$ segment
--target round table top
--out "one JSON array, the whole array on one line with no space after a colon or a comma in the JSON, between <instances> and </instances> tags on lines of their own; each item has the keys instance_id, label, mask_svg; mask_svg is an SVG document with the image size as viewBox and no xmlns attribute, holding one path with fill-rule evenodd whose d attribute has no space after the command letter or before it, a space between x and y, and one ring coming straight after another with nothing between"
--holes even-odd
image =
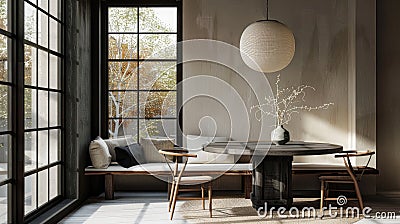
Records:
<instances>
[{"instance_id":1,"label":"round table top","mask_svg":"<svg viewBox=\"0 0 400 224\"><path fill-rule=\"evenodd\" d=\"M230 142L219 142L211 143L203 148L204 151L215 153L225 154L240 155L279 156L285 156L308 155L319 155L326 154L339 153L343 151L343 146L327 143L306 142L298 141L292 141L287 143L283 145L276 145L270 142L246 142L232 141Z\"/></svg>"}]
</instances>

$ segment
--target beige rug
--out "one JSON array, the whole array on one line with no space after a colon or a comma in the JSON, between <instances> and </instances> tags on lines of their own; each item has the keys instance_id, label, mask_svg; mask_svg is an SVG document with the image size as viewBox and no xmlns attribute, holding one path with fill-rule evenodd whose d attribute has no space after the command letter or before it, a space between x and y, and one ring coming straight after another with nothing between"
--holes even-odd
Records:
<instances>
[{"instance_id":1,"label":"beige rug","mask_svg":"<svg viewBox=\"0 0 400 224\"><path fill-rule=\"evenodd\" d=\"M206 210L202 209L200 200L186 201L180 208L180 212L188 223L261 223L265 223L267 222L272 224L279 223L327 223L342 224L353 223L359 220L361 218L339 218L341 217L333 218L329 217L327 212L325 217L321 219L319 218L280 218L275 212L272 218L268 217L263 218L258 216L256 210L253 208L250 200L242 198L218 198L213 200L213 218L209 218L208 201L206 201ZM293 205L300 210L305 206L313 206L318 208L318 200L307 200L296 200Z\"/></svg>"}]
</instances>

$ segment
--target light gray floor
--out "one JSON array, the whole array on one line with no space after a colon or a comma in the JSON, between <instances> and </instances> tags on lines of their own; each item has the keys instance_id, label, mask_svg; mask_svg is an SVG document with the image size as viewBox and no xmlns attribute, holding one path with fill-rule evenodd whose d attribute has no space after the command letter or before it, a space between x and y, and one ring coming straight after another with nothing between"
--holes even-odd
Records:
<instances>
[{"instance_id":1,"label":"light gray floor","mask_svg":"<svg viewBox=\"0 0 400 224\"><path fill-rule=\"evenodd\" d=\"M115 200L104 200L104 196L101 195L97 198L91 198L80 208L62 220L61 223L69 224L84 223L143 223L187 223L182 217L179 211L183 201L177 201L177 210L175 213L173 222L169 221L168 206L168 202L166 193L150 192L115 192Z\"/></svg>"},{"instance_id":2,"label":"light gray floor","mask_svg":"<svg viewBox=\"0 0 400 224\"><path fill-rule=\"evenodd\" d=\"M169 214L167 210L168 204L166 193L148 192L116 192L115 196L116 200L104 200L104 195L94 198L88 199L83 206L69 215L60 222L63 223L101 223L188 223L193 223L193 220L188 220L184 218L185 214L191 208L184 208L189 205L183 201L178 201L176 210L173 221L169 221ZM379 211L394 211L398 217L394 220L376 219L364 219L355 223L362 224L396 223L400 223L400 198L387 198L375 196L365 198L366 206L372 207L374 212ZM319 199L308 201L296 202L310 206L318 207ZM318 223L335 223L335 220L319 220ZM200 215L207 217L209 211L205 211ZM295 223L302 223L300 219ZM221 223L220 219L217 223ZM215 221L219 220L216 217Z\"/></svg>"}]
</instances>

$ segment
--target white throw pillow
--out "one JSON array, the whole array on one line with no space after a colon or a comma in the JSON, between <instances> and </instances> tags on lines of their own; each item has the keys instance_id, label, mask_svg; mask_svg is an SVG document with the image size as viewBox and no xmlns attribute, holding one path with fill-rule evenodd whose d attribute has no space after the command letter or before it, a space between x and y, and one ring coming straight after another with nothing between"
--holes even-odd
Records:
<instances>
[{"instance_id":1,"label":"white throw pillow","mask_svg":"<svg viewBox=\"0 0 400 224\"><path fill-rule=\"evenodd\" d=\"M106 168L110 165L111 161L111 155L110 153L107 145L101 137L97 137L95 140L91 141L89 148L89 152L93 167L98 168Z\"/></svg>"},{"instance_id":2,"label":"white throw pillow","mask_svg":"<svg viewBox=\"0 0 400 224\"><path fill-rule=\"evenodd\" d=\"M115 162L116 160L115 146L116 147L120 147L129 145L134 143L133 138L131 137L121 137L119 138L108 139L104 140L104 141L107 145L112 158L111 159L112 162Z\"/></svg>"},{"instance_id":3,"label":"white throw pillow","mask_svg":"<svg viewBox=\"0 0 400 224\"><path fill-rule=\"evenodd\" d=\"M164 137L152 137L150 138L141 138L140 141L141 146L142 144L145 159L147 163L160 163L165 162L165 160L163 156L158 152L158 150L167 149L172 149L174 148L173 139L171 139Z\"/></svg>"}]
</instances>

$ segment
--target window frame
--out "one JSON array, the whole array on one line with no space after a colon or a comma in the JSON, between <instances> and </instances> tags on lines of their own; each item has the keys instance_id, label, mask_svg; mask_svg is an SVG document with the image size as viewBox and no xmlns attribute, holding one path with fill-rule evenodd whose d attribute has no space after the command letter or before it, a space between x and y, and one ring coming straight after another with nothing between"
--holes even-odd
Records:
<instances>
[{"instance_id":1,"label":"window frame","mask_svg":"<svg viewBox=\"0 0 400 224\"><path fill-rule=\"evenodd\" d=\"M24 169L24 176L23 181L25 186L25 177L32 176L36 178L36 208L35 208L27 213L24 209L24 215L26 219L32 217L50 205L61 200L64 194L64 162L63 164L64 158L63 154L64 150L64 118L64 76L63 61L65 57L63 44L64 28L65 24L63 11L64 7L64 0L58 1L60 13L59 18L56 17L50 13L49 9L51 2L48 2L48 11L44 10L37 3L36 5L28 0L24 0L24 8L27 3L36 10L36 31L37 33L35 42L30 41L25 39L23 35L24 51L26 45L36 49L36 57L39 58L39 51L45 52L47 55L47 87L43 87L39 86L39 73L38 68L40 65L36 63L36 68L31 68L36 70L37 83L34 85L28 85L24 82L23 92L27 89L36 91L36 101L39 102L39 91L44 92L47 96L47 116L46 125L43 127L39 127L39 111L36 112L37 122L36 127L27 128L25 125L25 116L24 117L24 140L26 133L36 132L36 155L37 157L36 166L37 167L25 172L25 162L23 163ZM40 131L44 131L47 132L47 165L39 166L39 159L40 145L38 144ZM59 130L59 143L58 159L54 162L50 162L50 134L52 130ZM51 88L50 85L50 65L51 67L50 58L52 54L60 60L58 64L58 89ZM47 202L39 206L39 179L40 173L47 170ZM50 168L58 166L58 182L57 187L60 194L50 200ZM59 124L55 126L51 126L50 122L51 110L50 98L51 93L59 94L59 98L57 106L57 116L59 116ZM47 46L40 45L39 40L39 16L40 12L44 15L47 21ZM51 50L50 35L50 22L52 18L55 21L59 30L57 39L58 51ZM25 115L25 108L22 109Z\"/></svg>"},{"instance_id":2,"label":"window frame","mask_svg":"<svg viewBox=\"0 0 400 224\"><path fill-rule=\"evenodd\" d=\"M12 147L9 156L8 167L11 178L1 182L0 185L9 184L8 191L8 223L22 223L32 220L45 212L64 199L64 157L64 112L64 83L63 79L64 75L64 32L65 22L63 21L64 15L64 0L59 1L58 9L60 14L58 18L43 10L39 9L34 10L42 12L47 20L47 30L49 31L51 18L60 23L58 37L58 52L51 50L49 32L47 32L47 47L40 46L38 43L31 42L25 39L25 4L33 5L32 3L24 0L8 0L8 31L0 29L0 33L11 38L9 55L10 67L9 84L11 88L9 104L10 112L9 124L10 128L11 142ZM55 92L60 93L60 96L57 114L59 117L59 125L51 127L48 120L47 121L47 126L43 128L30 129L30 131L59 129L61 133L59 141L60 148L58 161L46 165L41 167L36 167L35 171L25 172L25 135L26 131L25 122L25 87L37 90L44 90L50 97L50 93ZM25 45L29 45L36 48L36 51L43 50L47 55L47 59L50 59L50 53L61 58L58 65L59 83L59 90L51 89L49 86L45 87L31 86L25 84ZM42 170L48 169L59 164L59 178L58 183L59 195L45 203L26 215L24 210L25 204L25 177L35 172L38 173ZM47 119L51 117L49 107L47 113ZM36 27L38 23L38 15L36 15ZM47 72L49 73L50 63L48 63ZM48 172L48 180L51 179ZM50 188L47 193L49 197ZM49 81L49 74L46 80ZM50 150L49 145L46 147ZM50 144L48 139L47 144ZM50 158L48 153L47 158Z\"/></svg>"},{"instance_id":3,"label":"window frame","mask_svg":"<svg viewBox=\"0 0 400 224\"><path fill-rule=\"evenodd\" d=\"M181 109L182 101L182 85L178 85L182 80L182 48L179 44L182 40L182 2L175 0L142 0L131 2L128 0L108 0L101 5L101 44L100 55L101 60L100 69L100 105L98 106L100 113L100 135L104 138L108 138L109 120L112 119L109 115L109 94L108 63L111 61L127 61L139 63L143 61L170 62L176 62L176 90L132 90L138 94L141 92L167 92L172 91L176 92L176 113L175 117L170 117L142 118L138 110L134 119L137 123L137 133L139 133L139 122L143 120L167 120L176 119L176 142L178 145L182 145L182 116L183 114ZM139 59L141 58L133 59L108 60L108 37L109 33L116 34L120 32L108 32L108 9L113 7L134 7L138 8L143 7L176 7L177 11L177 28L176 32L139 32L139 28L136 32L126 32L129 33L134 33L138 36L138 40L140 34L176 34L177 42L176 55L176 59ZM136 45L139 46L139 39ZM139 102L139 96L137 100ZM138 136L138 142L140 136Z\"/></svg>"},{"instance_id":4,"label":"window frame","mask_svg":"<svg viewBox=\"0 0 400 224\"><path fill-rule=\"evenodd\" d=\"M12 209L15 203L14 199L13 194L16 188L16 185L14 181L15 173L16 160L14 160L14 156L16 147L16 135L14 127L15 127L15 118L16 116L13 112L16 105L15 101L16 91L15 84L16 82L15 77L16 71L15 60L16 62L15 53L16 53L15 49L17 38L15 32L13 19L15 15L14 10L14 5L13 1L9 0L7 2L7 30L0 29L0 35L1 35L7 38L7 65L8 81L0 81L0 86L8 87L7 98L7 111L8 109L7 117L8 121L7 122L8 128L4 131L0 131L0 136L8 136L7 163L7 178L1 181L0 182L0 187L7 187L7 215L7 221L10 222L13 220L13 215L14 211Z\"/></svg>"}]
</instances>

